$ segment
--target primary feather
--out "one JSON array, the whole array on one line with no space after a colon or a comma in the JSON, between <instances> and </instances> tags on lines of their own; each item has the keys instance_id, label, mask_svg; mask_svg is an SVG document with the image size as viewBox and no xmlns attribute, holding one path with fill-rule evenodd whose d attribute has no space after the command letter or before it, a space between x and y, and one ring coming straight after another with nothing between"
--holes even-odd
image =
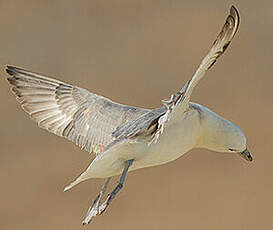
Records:
<instances>
[{"instance_id":1,"label":"primary feather","mask_svg":"<svg viewBox=\"0 0 273 230\"><path fill-rule=\"evenodd\" d=\"M135 119L150 111L145 109L118 104L104 97L97 95L86 90L51 78L47 77L12 66L7 66L6 71L10 76L8 80L12 86L11 90L16 96L17 100L21 103L22 107L39 126L55 134L66 138L74 142L83 149L87 150L88 152L97 154L102 152L103 148L116 139L111 135L119 126L127 122Z\"/></svg>"}]
</instances>

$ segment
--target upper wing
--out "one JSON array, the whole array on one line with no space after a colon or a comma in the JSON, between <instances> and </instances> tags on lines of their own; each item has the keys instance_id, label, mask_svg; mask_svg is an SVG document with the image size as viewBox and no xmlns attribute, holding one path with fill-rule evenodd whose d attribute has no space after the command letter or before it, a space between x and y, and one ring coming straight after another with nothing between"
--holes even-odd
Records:
<instances>
[{"instance_id":1,"label":"upper wing","mask_svg":"<svg viewBox=\"0 0 273 230\"><path fill-rule=\"evenodd\" d=\"M160 133L162 132L165 125L168 120L175 120L175 117L180 116L188 107L190 98L194 88L209 69L214 65L216 61L226 50L238 29L240 20L238 11L233 5L230 9L229 14L223 26L221 31L214 42L209 52L202 61L198 68L194 74L180 91L173 95L168 99L163 100L163 104L165 105L167 109L166 113L159 118L158 123L158 128L155 134L154 138L157 139Z\"/></svg>"},{"instance_id":2,"label":"upper wing","mask_svg":"<svg viewBox=\"0 0 273 230\"><path fill-rule=\"evenodd\" d=\"M234 36L238 29L239 23L239 14L236 8L232 6L229 14L221 31L214 42L209 52L202 61L200 65L194 74L191 79L189 79L185 86L177 93L173 95L168 99L163 100L163 102L172 112L171 116L175 116L176 113L181 113L185 109L184 107L188 105L192 92L194 88L209 69L214 65L216 61L225 51L229 45Z\"/></svg>"},{"instance_id":3,"label":"upper wing","mask_svg":"<svg viewBox=\"0 0 273 230\"><path fill-rule=\"evenodd\" d=\"M213 65L216 61L225 51L238 29L239 23L239 14L236 8L232 6L229 14L223 26L221 31L214 42L209 52L206 56L202 61L200 65L194 74L180 91L175 94L171 95L171 97L162 101L165 108L160 107L160 112L156 111L152 111L144 115L136 120L126 124L124 126L127 130L120 128L113 134L118 136L133 137L139 136L139 134L145 132L145 135L149 135L152 139L151 141L156 141L161 133L163 132L164 127L168 121L176 120L174 119L179 116L188 108L190 97L194 88L200 80L205 74ZM142 121L145 117L145 125Z\"/></svg>"},{"instance_id":4,"label":"upper wing","mask_svg":"<svg viewBox=\"0 0 273 230\"><path fill-rule=\"evenodd\" d=\"M122 124L135 119L150 111L148 110L119 104L101 96L92 93L84 89L50 78L12 66L7 66L6 72L12 76L7 79L12 86L11 89L16 96L17 100L21 103L22 107L39 126L57 135L65 137L74 142L83 149L84 147L88 152L99 153L106 146L114 140L112 133Z\"/></svg>"}]
</instances>

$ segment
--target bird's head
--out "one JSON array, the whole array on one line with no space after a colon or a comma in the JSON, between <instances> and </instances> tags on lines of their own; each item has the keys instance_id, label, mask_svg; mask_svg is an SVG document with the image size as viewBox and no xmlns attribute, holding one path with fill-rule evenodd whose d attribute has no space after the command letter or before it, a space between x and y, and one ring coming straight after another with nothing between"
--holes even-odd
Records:
<instances>
[{"instance_id":1,"label":"bird's head","mask_svg":"<svg viewBox=\"0 0 273 230\"><path fill-rule=\"evenodd\" d=\"M246 138L242 130L235 125L229 121L216 114L208 109L203 110L203 115L201 121L202 132L201 143L201 147L202 147L219 152L236 154L242 157L248 161L254 161L250 153L247 148Z\"/></svg>"},{"instance_id":2,"label":"bird's head","mask_svg":"<svg viewBox=\"0 0 273 230\"><path fill-rule=\"evenodd\" d=\"M226 121L227 124L223 125L227 127L225 127L226 131L224 134L225 138L225 140L223 143L226 149L225 148L225 152L233 153L237 154L242 157L246 160L249 161L253 161L253 159L250 153L247 148L246 142L246 138L244 134L241 130L241 129L236 126L228 121Z\"/></svg>"}]
</instances>

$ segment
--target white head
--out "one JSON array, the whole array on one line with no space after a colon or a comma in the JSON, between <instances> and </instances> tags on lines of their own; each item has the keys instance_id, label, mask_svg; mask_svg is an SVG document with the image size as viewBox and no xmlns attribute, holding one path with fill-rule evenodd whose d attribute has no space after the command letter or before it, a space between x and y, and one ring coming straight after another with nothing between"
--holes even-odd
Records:
<instances>
[{"instance_id":1,"label":"white head","mask_svg":"<svg viewBox=\"0 0 273 230\"><path fill-rule=\"evenodd\" d=\"M202 107L201 113L201 134L199 146L205 148L219 152L237 153L248 161L252 161L253 159L247 149L246 144L246 138L241 129L236 126L229 121L221 117L208 109Z\"/></svg>"}]
</instances>

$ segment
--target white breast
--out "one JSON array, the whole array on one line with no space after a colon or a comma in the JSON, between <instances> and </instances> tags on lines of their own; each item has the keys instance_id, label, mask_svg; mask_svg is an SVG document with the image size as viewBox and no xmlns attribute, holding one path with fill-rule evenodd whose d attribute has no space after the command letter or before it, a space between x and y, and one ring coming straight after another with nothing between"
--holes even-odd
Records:
<instances>
[{"instance_id":1,"label":"white breast","mask_svg":"<svg viewBox=\"0 0 273 230\"><path fill-rule=\"evenodd\" d=\"M136 150L135 157L135 161L131 168L131 170L163 164L175 160L194 147L198 140L200 124L198 111L191 109L183 117L179 118L168 125L164 130L157 143L153 143L149 146L147 146L147 143L136 143L134 147Z\"/></svg>"}]
</instances>

